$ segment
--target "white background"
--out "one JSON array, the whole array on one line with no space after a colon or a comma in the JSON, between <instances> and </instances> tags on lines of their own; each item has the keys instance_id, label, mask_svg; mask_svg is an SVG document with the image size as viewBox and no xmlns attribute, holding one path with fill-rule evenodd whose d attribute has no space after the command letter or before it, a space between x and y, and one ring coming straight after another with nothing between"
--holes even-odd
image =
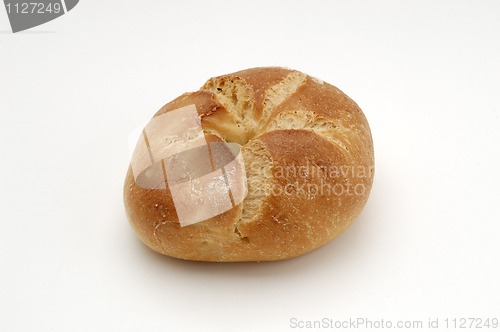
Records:
<instances>
[{"instance_id":1,"label":"white background","mask_svg":"<svg viewBox=\"0 0 500 332\"><path fill-rule=\"evenodd\" d=\"M500 1L247 1L243 2L197 1L82 1L65 16L27 31L12 35L4 7L0 14L0 331L293 331L292 317L302 321L323 319L424 320L439 318L443 328L445 318L500 318L500 175L500 61ZM122 186L129 160L129 136L164 104L185 91L195 91L210 77L254 66L283 65L316 76L339 87L362 107L372 128L376 157L376 175L372 194L362 214L349 230L327 246L294 260L270 263L210 264L180 261L153 253L137 240L125 217L122 200Z\"/></svg>"}]
</instances>

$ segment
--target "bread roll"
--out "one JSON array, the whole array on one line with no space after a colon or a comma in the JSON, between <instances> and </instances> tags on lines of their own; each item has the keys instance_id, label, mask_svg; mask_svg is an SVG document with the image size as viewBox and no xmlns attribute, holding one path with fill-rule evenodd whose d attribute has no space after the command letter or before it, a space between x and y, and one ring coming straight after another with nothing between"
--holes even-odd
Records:
<instances>
[{"instance_id":1,"label":"bread roll","mask_svg":"<svg viewBox=\"0 0 500 332\"><path fill-rule=\"evenodd\" d=\"M186 260L224 262L282 260L302 255L329 242L345 230L361 211L368 198L372 183L374 168L373 142L367 120L357 104L336 87L295 70L275 67L250 69L209 79L198 91L184 94L164 106L157 112L152 121L166 115L181 114L180 110L194 112L196 118L193 123L173 120L158 122L148 130L148 143L138 143L124 186L124 199L127 216L138 237L150 248L162 254ZM172 195L172 183L167 181L165 160L155 160L151 153L154 145L170 145L175 143L162 130L162 126L170 126L182 134L196 127L196 119L201 127L202 135L195 134L188 138L200 149L213 143L230 142L241 148L239 156L235 161L229 190L220 191L230 195L232 207L205 220L181 226L178 199ZM133 165L150 164L146 175L134 174ZM191 205L181 213L195 213L199 210ZM190 166L201 164L200 160L183 163ZM198 204L201 210L205 207L202 199ZM215 194L210 194L204 198L210 200ZM193 147L184 145L182 149L187 150ZM184 194L190 195L189 187Z\"/></svg>"}]
</instances>

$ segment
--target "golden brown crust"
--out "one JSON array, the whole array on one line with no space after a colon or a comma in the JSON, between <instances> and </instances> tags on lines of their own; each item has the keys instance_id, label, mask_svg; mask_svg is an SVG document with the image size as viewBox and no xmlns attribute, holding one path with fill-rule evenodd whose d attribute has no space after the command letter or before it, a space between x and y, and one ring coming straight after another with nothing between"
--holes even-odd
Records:
<instances>
[{"instance_id":1,"label":"golden brown crust","mask_svg":"<svg viewBox=\"0 0 500 332\"><path fill-rule=\"evenodd\" d=\"M291 258L308 252L330 241L350 225L366 203L372 185L374 161L372 139L367 121L357 105L337 88L296 71L276 67L250 69L208 80L200 91L185 94L164 106L155 116L195 103L207 142L227 141L241 144L248 180L248 194L243 203L216 217L185 227L180 226L169 189L143 189L136 185L131 169L127 174L124 192L125 207L131 224L140 239L152 249L166 255L183 259L203 261L265 261Z\"/></svg>"},{"instance_id":2,"label":"golden brown crust","mask_svg":"<svg viewBox=\"0 0 500 332\"><path fill-rule=\"evenodd\" d=\"M249 70L244 70L232 74L229 76L241 78L245 83L251 87L253 103L254 105L254 113L257 118L261 115L263 102L265 98L265 92L272 86L278 83L286 77L291 71L284 68L275 67L273 68L256 68Z\"/></svg>"}]
</instances>

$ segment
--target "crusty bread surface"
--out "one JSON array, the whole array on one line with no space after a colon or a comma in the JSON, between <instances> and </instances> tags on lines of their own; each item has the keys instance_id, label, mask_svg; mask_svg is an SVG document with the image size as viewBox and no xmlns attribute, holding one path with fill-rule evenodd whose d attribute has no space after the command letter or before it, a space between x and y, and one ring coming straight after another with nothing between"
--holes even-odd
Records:
<instances>
[{"instance_id":1,"label":"crusty bread surface","mask_svg":"<svg viewBox=\"0 0 500 332\"><path fill-rule=\"evenodd\" d=\"M137 185L130 167L126 178L124 188L124 199L127 216L138 237L150 248L162 254L187 260L224 262L281 260L301 255L325 244L343 232L360 213L368 198L372 184L374 168L374 154L370 128L364 115L357 104L336 87L295 70L275 67L250 69L209 79L198 91L184 94L164 106L156 113L155 117L186 106L195 104L207 142L232 142L240 145L245 167L247 194L241 204L215 217L181 228L169 188L163 189L147 189Z\"/></svg>"}]
</instances>

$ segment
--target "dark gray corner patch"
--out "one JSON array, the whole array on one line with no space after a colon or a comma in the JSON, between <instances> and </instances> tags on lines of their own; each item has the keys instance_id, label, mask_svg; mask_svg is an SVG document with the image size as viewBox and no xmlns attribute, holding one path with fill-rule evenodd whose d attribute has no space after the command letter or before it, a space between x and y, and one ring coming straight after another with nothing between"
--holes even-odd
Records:
<instances>
[{"instance_id":1,"label":"dark gray corner patch","mask_svg":"<svg viewBox=\"0 0 500 332\"><path fill-rule=\"evenodd\" d=\"M66 6L67 11L69 11L75 7L79 1L80 0L65 0Z\"/></svg>"},{"instance_id":2,"label":"dark gray corner patch","mask_svg":"<svg viewBox=\"0 0 500 332\"><path fill-rule=\"evenodd\" d=\"M5 6L12 30L14 33L35 27L50 21L65 14L68 11L74 8L79 1L80 0L4 0Z\"/></svg>"}]
</instances>

